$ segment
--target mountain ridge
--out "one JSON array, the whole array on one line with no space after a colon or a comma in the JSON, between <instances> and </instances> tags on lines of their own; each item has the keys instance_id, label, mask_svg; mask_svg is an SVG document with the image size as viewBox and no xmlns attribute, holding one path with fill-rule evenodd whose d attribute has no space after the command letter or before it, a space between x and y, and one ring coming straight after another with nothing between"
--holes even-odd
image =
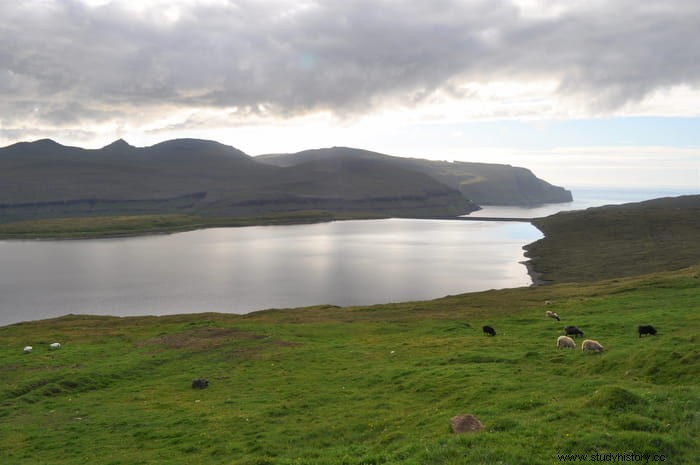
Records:
<instances>
[{"instance_id":1,"label":"mountain ridge","mask_svg":"<svg viewBox=\"0 0 700 465\"><path fill-rule=\"evenodd\" d=\"M305 151L308 155L251 156L234 147L209 140L183 138L164 141L147 147L134 147L121 138L97 150L65 146L49 139L17 143L0 149L0 221L5 222L24 219L119 214L149 214L172 213L217 216L239 216L314 210L362 213L374 215L416 217L455 216L468 213L489 201L489 191L496 192L495 185L501 183L500 189L518 193L508 198L500 194L492 196L495 202L523 204L551 201L553 197L533 196L524 183L505 186L522 169L505 165L453 163L404 158L346 147ZM527 182L569 192L538 179L527 169ZM469 195L467 184L475 184L482 190L480 203ZM553 200L570 201L570 194ZM483 174L486 166L492 174Z\"/></svg>"},{"instance_id":2,"label":"mountain ridge","mask_svg":"<svg viewBox=\"0 0 700 465\"><path fill-rule=\"evenodd\" d=\"M460 191L464 197L479 205L506 205L533 206L545 203L555 203L572 201L573 199L570 192L558 186L554 186L536 177L531 170L506 164L456 161L452 162L393 156L356 148L338 146L327 148L305 150L297 153L277 154L268 154L256 156L260 161L278 166L287 167L306 162L341 157L353 157L367 159L381 160L388 163L401 164L413 170L425 173L442 183Z\"/></svg>"}]
</instances>

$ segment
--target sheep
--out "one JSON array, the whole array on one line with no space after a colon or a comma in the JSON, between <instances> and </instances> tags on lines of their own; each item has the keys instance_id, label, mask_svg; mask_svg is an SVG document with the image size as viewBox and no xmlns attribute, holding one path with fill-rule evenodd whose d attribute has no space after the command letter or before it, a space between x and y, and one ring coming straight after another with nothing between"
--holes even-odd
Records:
<instances>
[{"instance_id":1,"label":"sheep","mask_svg":"<svg viewBox=\"0 0 700 465\"><path fill-rule=\"evenodd\" d=\"M61 348L61 344L57 342L53 342L55 343L51 343L49 347L52 350L56 350Z\"/></svg>"},{"instance_id":2,"label":"sheep","mask_svg":"<svg viewBox=\"0 0 700 465\"><path fill-rule=\"evenodd\" d=\"M584 340L581 346L583 352L590 351L601 352L605 349L604 348L600 343L594 340L593 340L588 339Z\"/></svg>"},{"instance_id":3,"label":"sheep","mask_svg":"<svg viewBox=\"0 0 700 465\"><path fill-rule=\"evenodd\" d=\"M559 336L557 339L557 344L556 342L557 349L566 348L575 349L575 341L571 338L567 336Z\"/></svg>"},{"instance_id":4,"label":"sheep","mask_svg":"<svg viewBox=\"0 0 700 465\"><path fill-rule=\"evenodd\" d=\"M494 328L490 326L486 325L482 328L484 335L495 336L496 334L496 332Z\"/></svg>"},{"instance_id":5,"label":"sheep","mask_svg":"<svg viewBox=\"0 0 700 465\"><path fill-rule=\"evenodd\" d=\"M640 339L644 334L651 335L656 335L657 331L652 325L639 325L638 328L638 332Z\"/></svg>"},{"instance_id":6,"label":"sheep","mask_svg":"<svg viewBox=\"0 0 700 465\"><path fill-rule=\"evenodd\" d=\"M576 326L567 326L563 328L565 335L569 336L573 335L575 337L579 336L579 335L583 337L584 333Z\"/></svg>"},{"instance_id":7,"label":"sheep","mask_svg":"<svg viewBox=\"0 0 700 465\"><path fill-rule=\"evenodd\" d=\"M31 352L32 352L33 348L32 346L25 346L23 350L24 353L27 354Z\"/></svg>"},{"instance_id":8,"label":"sheep","mask_svg":"<svg viewBox=\"0 0 700 465\"><path fill-rule=\"evenodd\" d=\"M544 304L548 306L551 305L552 305L552 302L550 300L546 300L545 299Z\"/></svg>"},{"instance_id":9,"label":"sheep","mask_svg":"<svg viewBox=\"0 0 700 465\"><path fill-rule=\"evenodd\" d=\"M560 321L560 319L559 315L555 312L548 310L546 312L546 316L550 318L555 319L558 321Z\"/></svg>"}]
</instances>

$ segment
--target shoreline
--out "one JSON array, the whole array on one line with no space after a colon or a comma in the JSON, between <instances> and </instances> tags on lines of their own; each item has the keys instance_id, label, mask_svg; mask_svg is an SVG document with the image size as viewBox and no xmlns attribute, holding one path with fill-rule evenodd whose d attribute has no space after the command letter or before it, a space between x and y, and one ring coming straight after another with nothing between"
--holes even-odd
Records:
<instances>
[{"instance_id":1,"label":"shoreline","mask_svg":"<svg viewBox=\"0 0 700 465\"><path fill-rule=\"evenodd\" d=\"M233 228L253 226L279 226L322 223L337 221L361 219L366 220L383 218L367 214L349 215L332 214L325 212L304 212L303 214L253 217L205 217L169 215L125 216L94 217L88 218L81 217L33 220L19 222L0 224L0 241L44 241L110 239L172 234L214 228Z\"/></svg>"},{"instance_id":2,"label":"shoreline","mask_svg":"<svg viewBox=\"0 0 700 465\"><path fill-rule=\"evenodd\" d=\"M528 287L536 287L544 285L549 284L549 281L543 279L543 273L538 272L535 270L531 259L529 259L524 261L518 262L525 266L528 274L532 282L532 284Z\"/></svg>"},{"instance_id":3,"label":"shoreline","mask_svg":"<svg viewBox=\"0 0 700 465\"><path fill-rule=\"evenodd\" d=\"M504 217L470 217L466 216L450 217L387 217L367 214L351 215L339 215L335 214L304 217L282 217L252 218L248 217L236 218L217 218L210 221L202 221L202 217L196 218L200 221L159 227L152 224L140 230L134 228L122 229L117 227L107 228L100 231L95 231L66 228L62 231L42 232L32 227L31 222L28 229L17 232L3 232L3 225L16 225L16 223L8 223L0 226L0 241L67 240L78 240L122 238L169 234L215 228L233 228L255 226L281 226L323 223L336 221L390 219L394 218L420 220L433 220L501 222L519 222L532 223L532 218ZM60 218L60 222L68 222L73 218ZM110 219L115 217L104 217Z\"/></svg>"}]
</instances>

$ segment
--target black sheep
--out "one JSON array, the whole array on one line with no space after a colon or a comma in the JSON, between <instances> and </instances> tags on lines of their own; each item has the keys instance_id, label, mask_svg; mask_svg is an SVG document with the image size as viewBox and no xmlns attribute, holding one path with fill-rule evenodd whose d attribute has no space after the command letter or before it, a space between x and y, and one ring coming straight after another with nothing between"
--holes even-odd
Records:
<instances>
[{"instance_id":1,"label":"black sheep","mask_svg":"<svg viewBox=\"0 0 700 465\"><path fill-rule=\"evenodd\" d=\"M487 325L482 327L484 335L495 336L496 334L496 332L494 328L490 326Z\"/></svg>"},{"instance_id":2,"label":"black sheep","mask_svg":"<svg viewBox=\"0 0 700 465\"><path fill-rule=\"evenodd\" d=\"M584 333L576 326L568 326L564 327L564 333L568 336L572 336L576 337L580 336L584 336Z\"/></svg>"},{"instance_id":3,"label":"black sheep","mask_svg":"<svg viewBox=\"0 0 700 465\"><path fill-rule=\"evenodd\" d=\"M650 335L656 335L657 331L652 325L639 325L638 328L639 337L641 338L643 334Z\"/></svg>"}]
</instances>

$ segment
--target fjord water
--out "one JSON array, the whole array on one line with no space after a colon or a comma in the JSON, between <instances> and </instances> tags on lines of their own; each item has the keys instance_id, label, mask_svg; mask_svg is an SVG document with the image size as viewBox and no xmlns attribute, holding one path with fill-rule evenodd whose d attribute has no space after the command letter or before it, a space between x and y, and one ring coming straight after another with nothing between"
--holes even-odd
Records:
<instances>
[{"instance_id":1,"label":"fjord water","mask_svg":"<svg viewBox=\"0 0 700 465\"><path fill-rule=\"evenodd\" d=\"M305 225L211 229L176 234L114 239L66 241L0 241L0 325L59 316L71 313L126 316L203 312L247 313L255 310L327 304L346 306L429 299L465 292L530 285L531 281L523 264L523 246L542 237L540 232L528 223L392 219L388 220L352 221ZM560 211L639 201L654 198L698 193L699 189L608 189L572 188L575 201L569 203L545 205L537 208L487 207L469 216L530 218L550 215Z\"/></svg>"},{"instance_id":2,"label":"fjord water","mask_svg":"<svg viewBox=\"0 0 700 465\"><path fill-rule=\"evenodd\" d=\"M269 308L283 308L322 304L348 306L435 298L451 294L495 288L526 286L532 284L525 267L522 246L541 237L541 233L528 223L442 221L436 220L389 219L365 221L349 221L304 225L209 229L173 234L114 239L63 241L0 241L0 325L59 316L67 314L153 315L210 311L240 313Z\"/></svg>"}]
</instances>

